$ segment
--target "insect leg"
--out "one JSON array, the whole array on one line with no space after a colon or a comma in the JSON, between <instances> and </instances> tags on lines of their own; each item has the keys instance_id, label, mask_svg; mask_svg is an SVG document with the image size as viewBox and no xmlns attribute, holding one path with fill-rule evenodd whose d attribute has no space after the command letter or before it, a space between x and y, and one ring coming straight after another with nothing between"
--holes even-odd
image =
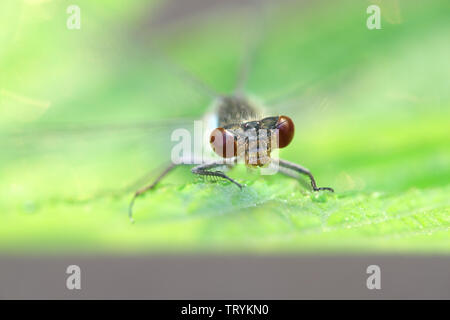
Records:
<instances>
[{"instance_id":1,"label":"insect leg","mask_svg":"<svg viewBox=\"0 0 450 320\"><path fill-rule=\"evenodd\" d=\"M157 184L160 181L173 169L176 167L176 164L171 163L152 183L136 191L130 203L129 208L128 214L131 221L132 222L134 222L132 215L132 211L136 198L138 197L147 191L153 189Z\"/></svg>"},{"instance_id":2,"label":"insect leg","mask_svg":"<svg viewBox=\"0 0 450 320\"><path fill-rule=\"evenodd\" d=\"M317 187L316 181L315 180L312 174L308 169L301 166L297 164L283 160L280 159L279 162L280 169L288 169L297 173L306 175L310 178L311 184L312 187L314 191L325 190L327 190L333 192L335 191L332 188L328 187ZM292 175L286 170L281 170L280 172L287 175L292 177L297 178L296 176Z\"/></svg>"},{"instance_id":3,"label":"insect leg","mask_svg":"<svg viewBox=\"0 0 450 320\"><path fill-rule=\"evenodd\" d=\"M241 190L243 186L231 178L221 171L210 171L210 170L224 165L223 162L212 162L214 163L210 163L199 165L195 167L191 170L194 174L208 177L225 179L233 183L239 187Z\"/></svg>"},{"instance_id":4,"label":"insect leg","mask_svg":"<svg viewBox=\"0 0 450 320\"><path fill-rule=\"evenodd\" d=\"M218 177L229 180L237 185L241 188L243 187L232 179L227 176L222 172L212 172L207 170L212 168L225 165L230 166L234 165L236 159L232 158L218 162L211 159L204 159L192 157L186 157L181 159L181 163L177 164L172 163L150 184L142 188L135 192L129 206L128 214L131 222L134 222L132 215L133 206L134 206L135 199L149 190L153 189L169 172L179 165L192 165L204 162L207 163L196 166L191 171L200 175L208 176L213 178Z\"/></svg>"},{"instance_id":5,"label":"insect leg","mask_svg":"<svg viewBox=\"0 0 450 320\"><path fill-rule=\"evenodd\" d=\"M177 164L172 163L166 167L166 169L150 184L140 189L135 192L129 206L129 209L128 214L131 221L132 222L134 222L132 215L132 211L136 198L138 197L149 190L153 189L166 175L178 165L191 165L197 163L199 163L199 159L192 158L190 157L186 157L185 159L181 159L181 163Z\"/></svg>"},{"instance_id":6,"label":"insect leg","mask_svg":"<svg viewBox=\"0 0 450 320\"><path fill-rule=\"evenodd\" d=\"M171 163L152 183L142 188L135 192L128 208L128 217L130 218L131 222L134 222L133 217L133 210L134 202L136 199L138 197L149 190L155 188L158 183L159 182L173 169L178 165Z\"/></svg>"}]
</instances>

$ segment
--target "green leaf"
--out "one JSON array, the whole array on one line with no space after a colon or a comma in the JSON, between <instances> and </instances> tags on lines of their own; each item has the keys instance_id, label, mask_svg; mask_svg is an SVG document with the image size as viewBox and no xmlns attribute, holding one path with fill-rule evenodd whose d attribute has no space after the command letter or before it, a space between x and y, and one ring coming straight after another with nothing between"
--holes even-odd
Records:
<instances>
[{"instance_id":1,"label":"green leaf","mask_svg":"<svg viewBox=\"0 0 450 320\"><path fill-rule=\"evenodd\" d=\"M288 100L286 112L296 122L296 135L290 146L280 152L282 157L308 167L313 173L319 185L334 187L335 193L310 191L307 180L298 181L281 175L265 176L238 166L228 174L245 186L242 191L228 182L208 183L191 175L188 168L179 168L152 190L136 200L133 225L128 219L128 206L135 188L128 187L147 172L152 172L139 187L154 179L170 159L170 127L152 125L153 130L133 130L133 124L149 121L169 123L168 118L199 118L212 101L158 62L153 52L151 43L158 43L169 56L220 92L231 93L246 42L245 31L251 23L246 13L210 13L156 28L147 21L157 15L156 6L145 1L136 1L126 7L106 1L78 1L82 16L82 27L79 31L65 29L65 5L55 1L27 1L21 4L1 3L0 23L0 251L5 252L99 252L122 253L149 252L397 252L448 253L450 249L450 174L449 121L450 117L448 17L448 1L398 2L398 6L382 8L382 30L368 30L365 23L367 3L350 1L336 3L286 4L272 11L266 32L250 69L246 91L264 101L300 87ZM58 131L63 123L83 125L85 130ZM278 115L276 106L268 105L269 114Z\"/></svg>"}]
</instances>

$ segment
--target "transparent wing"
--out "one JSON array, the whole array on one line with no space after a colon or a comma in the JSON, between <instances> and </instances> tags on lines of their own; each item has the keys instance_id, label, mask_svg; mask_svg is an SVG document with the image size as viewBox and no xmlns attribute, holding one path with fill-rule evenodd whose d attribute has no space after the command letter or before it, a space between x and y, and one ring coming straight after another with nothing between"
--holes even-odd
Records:
<instances>
[{"instance_id":1,"label":"transparent wing","mask_svg":"<svg viewBox=\"0 0 450 320\"><path fill-rule=\"evenodd\" d=\"M56 201L84 201L101 197L129 193L151 180L170 160L171 147L177 142L171 141L171 133L178 128L184 128L192 133L193 119L172 119L135 123L121 123L96 125L92 124L58 123L41 123L19 129L4 131L0 134L0 165L2 178L10 182L11 188L28 190L32 196L39 190L47 193Z\"/></svg>"},{"instance_id":2,"label":"transparent wing","mask_svg":"<svg viewBox=\"0 0 450 320\"><path fill-rule=\"evenodd\" d=\"M6 130L4 129L0 134L1 138L0 143L3 149L12 152L34 152L42 154L50 150L58 150L54 147L63 147L74 148L78 143L82 143L88 146L98 146L103 144L108 145L115 146L137 143L141 140L145 142L146 148L150 144L156 145L158 141L170 141L170 133L177 128L185 128L189 130L193 125L194 118L187 118L183 119L172 119L153 121L130 123L96 124L88 123L70 123L54 122L48 123L42 122L28 126Z\"/></svg>"}]
</instances>

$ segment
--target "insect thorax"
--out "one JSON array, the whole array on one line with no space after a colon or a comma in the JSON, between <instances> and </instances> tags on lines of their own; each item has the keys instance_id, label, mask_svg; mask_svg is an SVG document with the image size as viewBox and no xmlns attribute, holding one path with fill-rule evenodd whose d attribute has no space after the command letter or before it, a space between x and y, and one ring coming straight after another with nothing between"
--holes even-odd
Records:
<instances>
[{"instance_id":1,"label":"insect thorax","mask_svg":"<svg viewBox=\"0 0 450 320\"><path fill-rule=\"evenodd\" d=\"M256 105L248 99L244 97L229 96L225 96L218 99L216 103L218 122L219 127L226 127L231 125L253 120L256 120L262 116L261 113Z\"/></svg>"}]
</instances>

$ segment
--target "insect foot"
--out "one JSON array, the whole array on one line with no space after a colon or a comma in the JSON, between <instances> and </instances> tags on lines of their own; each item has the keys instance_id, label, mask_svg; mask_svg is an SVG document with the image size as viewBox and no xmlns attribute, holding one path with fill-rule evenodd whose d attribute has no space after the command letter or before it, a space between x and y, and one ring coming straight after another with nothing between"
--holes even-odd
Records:
<instances>
[{"instance_id":1,"label":"insect foot","mask_svg":"<svg viewBox=\"0 0 450 320\"><path fill-rule=\"evenodd\" d=\"M316 187L312 189L314 190L312 191L317 191L326 190L332 192L334 192L334 189L329 187Z\"/></svg>"}]
</instances>

